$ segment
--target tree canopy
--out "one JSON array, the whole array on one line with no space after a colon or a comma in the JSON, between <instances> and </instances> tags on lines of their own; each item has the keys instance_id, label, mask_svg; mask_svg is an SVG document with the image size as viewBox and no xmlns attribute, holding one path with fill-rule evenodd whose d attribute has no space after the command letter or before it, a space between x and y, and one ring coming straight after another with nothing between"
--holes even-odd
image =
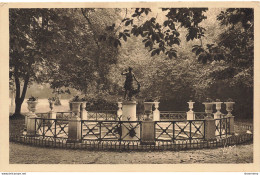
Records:
<instances>
[{"instance_id":1,"label":"tree canopy","mask_svg":"<svg viewBox=\"0 0 260 175\"><path fill-rule=\"evenodd\" d=\"M58 88L67 87L76 89L90 98L104 98L111 97L115 99L123 94L123 87L124 79L120 76L121 72L129 66L133 67L135 74L141 84L141 92L139 98L143 99L148 98L158 99L163 102L161 107L174 103L177 111L178 104L182 103L186 107L187 100L192 99L201 103L207 97L225 99L231 97L240 104L236 114L246 111L247 115L252 115L254 42L254 9L246 8L212 9L202 8L164 8L160 9L137 8L133 9L10 9L10 80L14 80L16 89L16 105L21 104L25 96L27 87L30 82L48 82L52 88ZM23 89L20 95L20 88L23 84Z\"/></svg>"}]
</instances>

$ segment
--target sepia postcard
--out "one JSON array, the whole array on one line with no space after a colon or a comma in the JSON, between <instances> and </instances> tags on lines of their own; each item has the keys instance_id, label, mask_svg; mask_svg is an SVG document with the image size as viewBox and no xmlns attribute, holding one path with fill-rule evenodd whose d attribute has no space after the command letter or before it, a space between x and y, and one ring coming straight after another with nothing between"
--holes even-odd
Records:
<instances>
[{"instance_id":1,"label":"sepia postcard","mask_svg":"<svg viewBox=\"0 0 260 175\"><path fill-rule=\"evenodd\" d=\"M0 120L0 172L6 172L221 172L260 172L259 111L259 83L260 78L259 65L259 36L260 2L192 2L124 2L46 3L0 3L0 24L1 59L0 108L2 113Z\"/></svg>"}]
</instances>

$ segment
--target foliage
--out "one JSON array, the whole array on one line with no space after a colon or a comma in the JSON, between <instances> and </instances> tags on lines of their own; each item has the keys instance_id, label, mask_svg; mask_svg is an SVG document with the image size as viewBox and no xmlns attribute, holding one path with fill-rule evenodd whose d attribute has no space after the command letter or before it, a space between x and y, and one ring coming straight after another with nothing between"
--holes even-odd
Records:
<instances>
[{"instance_id":1,"label":"foliage","mask_svg":"<svg viewBox=\"0 0 260 175\"><path fill-rule=\"evenodd\" d=\"M53 89L58 88L71 87L86 93L89 84L99 90L105 90L105 85L109 83L106 78L106 73L110 64L116 63L116 53L117 49L107 44L94 44L95 37L96 33L103 33L101 22L110 22L104 16L103 12L110 10L93 10L98 12L87 18L95 22L87 23L80 9L12 9L10 13L10 81L15 79L16 91L16 113L20 113L22 103L26 94L27 88L31 81L39 83L48 82ZM20 95L20 88L23 84L23 90Z\"/></svg>"},{"instance_id":2,"label":"foliage","mask_svg":"<svg viewBox=\"0 0 260 175\"><path fill-rule=\"evenodd\" d=\"M121 21L126 27L130 26L130 29L125 29L118 32L114 24L113 24L107 28L108 31L112 31L119 34L113 39L115 47L122 45L120 39L123 39L125 41L132 36L140 36L144 39L142 41L149 50L151 52L151 56L158 55L162 53L166 54L170 59L177 56L177 52L175 48L176 45L180 45L181 40L179 38L180 35L179 30L180 27L187 28L188 32L186 36L186 40L188 41L196 39L199 39L204 36L205 28L198 25L207 18L203 13L203 12L207 11L207 8L162 8L161 10L164 15L166 19L161 22L157 20L157 17L149 16L144 22L140 24L135 24L140 21L139 19L145 16L152 12L150 8L136 8L130 18L126 17ZM105 34L101 35L101 40L105 41L108 36ZM119 28L121 24L120 22ZM127 8L126 11L127 14Z\"/></svg>"}]
</instances>

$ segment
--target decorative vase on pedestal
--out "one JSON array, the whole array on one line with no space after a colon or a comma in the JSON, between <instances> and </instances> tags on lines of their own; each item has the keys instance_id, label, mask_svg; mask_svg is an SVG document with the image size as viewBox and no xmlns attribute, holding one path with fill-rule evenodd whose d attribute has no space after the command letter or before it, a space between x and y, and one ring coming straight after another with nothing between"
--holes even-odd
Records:
<instances>
[{"instance_id":1,"label":"decorative vase on pedestal","mask_svg":"<svg viewBox=\"0 0 260 175\"><path fill-rule=\"evenodd\" d=\"M213 104L215 103L209 102L205 102L203 103L205 106L205 112L207 113L207 117L210 118L212 118L211 114L213 113Z\"/></svg>"},{"instance_id":2,"label":"decorative vase on pedestal","mask_svg":"<svg viewBox=\"0 0 260 175\"><path fill-rule=\"evenodd\" d=\"M81 102L70 102L71 110L74 115L73 117L79 117L80 107L80 105L83 103Z\"/></svg>"},{"instance_id":3,"label":"decorative vase on pedestal","mask_svg":"<svg viewBox=\"0 0 260 175\"><path fill-rule=\"evenodd\" d=\"M194 117L193 104L196 102L193 102L190 100L191 101L187 102L189 105L189 109L190 109L187 113L187 120L194 120L195 118Z\"/></svg>"},{"instance_id":4,"label":"decorative vase on pedestal","mask_svg":"<svg viewBox=\"0 0 260 175\"><path fill-rule=\"evenodd\" d=\"M25 120L25 127L27 132L27 136L34 136L36 133L36 124L35 124L37 119L37 115L35 114L37 103L38 105L38 101L28 101L30 100L27 101L29 113L26 115Z\"/></svg>"},{"instance_id":5,"label":"decorative vase on pedestal","mask_svg":"<svg viewBox=\"0 0 260 175\"><path fill-rule=\"evenodd\" d=\"M226 104L226 109L228 113L227 116L230 117L232 116L231 112L233 111L233 105L236 103L234 102L224 102L225 106Z\"/></svg>"}]
</instances>

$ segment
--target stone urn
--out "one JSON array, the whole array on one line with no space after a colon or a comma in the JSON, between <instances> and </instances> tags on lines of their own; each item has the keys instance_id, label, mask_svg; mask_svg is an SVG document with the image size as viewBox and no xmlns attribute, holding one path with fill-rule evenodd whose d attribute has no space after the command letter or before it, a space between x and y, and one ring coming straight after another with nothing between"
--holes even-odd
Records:
<instances>
[{"instance_id":1,"label":"stone urn","mask_svg":"<svg viewBox=\"0 0 260 175\"><path fill-rule=\"evenodd\" d=\"M152 107L154 103L155 102L144 102L144 113L146 114L147 118L144 120L150 120L149 116L152 112Z\"/></svg>"},{"instance_id":2,"label":"stone urn","mask_svg":"<svg viewBox=\"0 0 260 175\"><path fill-rule=\"evenodd\" d=\"M28 107L29 112L34 114L36 110L36 107L38 103L38 101L27 101Z\"/></svg>"},{"instance_id":3,"label":"stone urn","mask_svg":"<svg viewBox=\"0 0 260 175\"><path fill-rule=\"evenodd\" d=\"M79 111L80 113L80 107L82 103L83 102L70 102L71 111L78 117Z\"/></svg>"},{"instance_id":4,"label":"stone urn","mask_svg":"<svg viewBox=\"0 0 260 175\"><path fill-rule=\"evenodd\" d=\"M189 108L191 112L193 108L193 106L195 102L193 102L190 100L191 101L187 102L189 104Z\"/></svg>"},{"instance_id":5,"label":"stone urn","mask_svg":"<svg viewBox=\"0 0 260 175\"><path fill-rule=\"evenodd\" d=\"M211 118L211 114L213 113L213 107L214 103L212 102L205 102L203 103L205 106L205 112L206 112L208 117Z\"/></svg>"},{"instance_id":6,"label":"stone urn","mask_svg":"<svg viewBox=\"0 0 260 175\"><path fill-rule=\"evenodd\" d=\"M228 113L227 116L232 116L231 112L233 111L233 104L234 106L235 102L224 102L225 106L226 104L226 109Z\"/></svg>"}]
</instances>

